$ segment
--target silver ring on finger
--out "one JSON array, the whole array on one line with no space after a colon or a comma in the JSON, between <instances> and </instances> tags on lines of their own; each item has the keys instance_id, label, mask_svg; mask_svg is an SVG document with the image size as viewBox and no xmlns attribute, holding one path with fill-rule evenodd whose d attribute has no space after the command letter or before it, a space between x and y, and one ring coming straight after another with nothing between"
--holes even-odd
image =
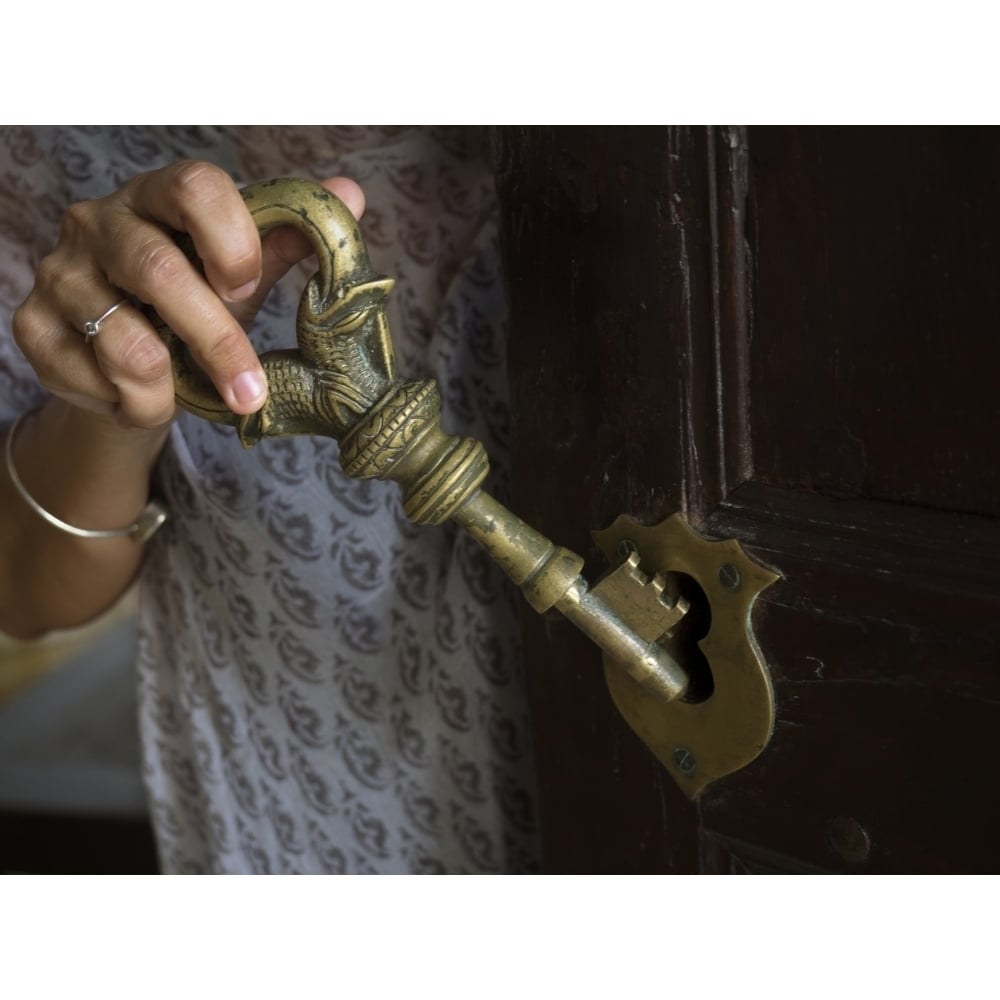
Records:
<instances>
[{"instance_id":1,"label":"silver ring on finger","mask_svg":"<svg viewBox=\"0 0 1000 1000\"><path fill-rule=\"evenodd\" d=\"M128 304L128 299L123 299L113 305L96 319L87 321L83 325L83 332L86 344L90 344L94 338L98 335L100 329L100 325L118 309L122 306Z\"/></svg>"}]
</instances>

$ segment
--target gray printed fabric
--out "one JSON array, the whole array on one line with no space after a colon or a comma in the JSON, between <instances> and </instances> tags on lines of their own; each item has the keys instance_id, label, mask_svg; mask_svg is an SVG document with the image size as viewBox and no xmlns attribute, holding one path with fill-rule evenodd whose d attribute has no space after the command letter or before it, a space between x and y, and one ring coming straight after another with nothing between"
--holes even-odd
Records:
<instances>
[{"instance_id":1,"label":"gray printed fabric","mask_svg":"<svg viewBox=\"0 0 1000 1000\"><path fill-rule=\"evenodd\" d=\"M337 443L325 438L276 438L244 451L232 430L181 414L157 469L156 488L172 510L172 521L149 545L142 575L137 673L145 779L164 872L447 873L531 872L538 864L532 761L517 628L518 598L480 549L452 527L416 528L404 518L396 485L348 480L339 469ZM131 175L185 155L216 161L243 182L277 176L350 176L362 183L369 203L363 225L374 267L398 280L388 309L401 373L439 380L448 430L480 437L494 461L489 487L503 498L509 427L504 368L505 306L499 272L493 190L481 133L456 129L255 126L237 127L5 127L0 133L0 292L7 329L0 340L0 419L5 423L44 397L9 337L10 313L29 290L34 267L55 241L60 214L71 201L107 194ZM252 335L259 350L294 345L294 307L308 271L303 268L272 295Z\"/></svg>"}]
</instances>

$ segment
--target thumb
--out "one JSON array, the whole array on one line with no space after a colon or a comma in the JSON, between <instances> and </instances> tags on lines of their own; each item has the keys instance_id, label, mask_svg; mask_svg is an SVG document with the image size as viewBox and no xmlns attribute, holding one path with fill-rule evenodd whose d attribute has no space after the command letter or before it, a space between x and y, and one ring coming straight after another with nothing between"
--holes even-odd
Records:
<instances>
[{"instance_id":1,"label":"thumb","mask_svg":"<svg viewBox=\"0 0 1000 1000\"><path fill-rule=\"evenodd\" d=\"M366 202L363 190L355 181L344 177L333 177L321 182L324 187L343 201L356 219L360 220L365 210Z\"/></svg>"}]
</instances>

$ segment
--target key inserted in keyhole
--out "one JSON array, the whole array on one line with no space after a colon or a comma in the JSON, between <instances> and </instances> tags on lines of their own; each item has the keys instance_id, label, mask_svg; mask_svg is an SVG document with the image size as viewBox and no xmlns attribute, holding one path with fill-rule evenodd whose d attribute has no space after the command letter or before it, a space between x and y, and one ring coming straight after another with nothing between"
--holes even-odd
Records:
<instances>
[{"instance_id":1,"label":"key inserted in keyhole","mask_svg":"<svg viewBox=\"0 0 1000 1000\"><path fill-rule=\"evenodd\" d=\"M666 574L665 593L686 599L689 604L688 612L674 628L671 635L665 636L660 640L662 644L686 672L689 678L689 686L682 700L691 703L701 703L710 698L714 690L714 680L710 664L698 644L709 632L711 625L711 609L705 592L696 580L687 574L672 572Z\"/></svg>"}]
</instances>

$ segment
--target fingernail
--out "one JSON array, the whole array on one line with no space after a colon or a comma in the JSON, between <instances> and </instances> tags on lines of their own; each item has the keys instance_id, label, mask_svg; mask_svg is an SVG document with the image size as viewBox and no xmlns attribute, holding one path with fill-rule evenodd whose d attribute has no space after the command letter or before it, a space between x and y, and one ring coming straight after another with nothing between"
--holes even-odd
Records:
<instances>
[{"instance_id":1,"label":"fingernail","mask_svg":"<svg viewBox=\"0 0 1000 1000\"><path fill-rule=\"evenodd\" d=\"M258 280L253 280L230 292L229 297L230 301L242 301L250 297L257 289L259 282Z\"/></svg>"},{"instance_id":2,"label":"fingernail","mask_svg":"<svg viewBox=\"0 0 1000 1000\"><path fill-rule=\"evenodd\" d=\"M234 378L232 388L235 399L242 406L251 405L262 400L266 394L267 388L266 378L261 371L245 371Z\"/></svg>"}]
</instances>

